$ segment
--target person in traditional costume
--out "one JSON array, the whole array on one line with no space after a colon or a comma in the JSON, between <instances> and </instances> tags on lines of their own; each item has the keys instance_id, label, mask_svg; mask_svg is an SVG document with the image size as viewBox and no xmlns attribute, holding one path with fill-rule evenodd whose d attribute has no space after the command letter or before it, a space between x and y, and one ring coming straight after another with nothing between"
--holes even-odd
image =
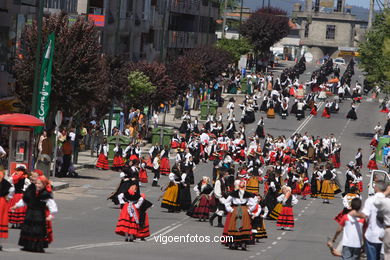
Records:
<instances>
[{"instance_id":1,"label":"person in traditional costume","mask_svg":"<svg viewBox=\"0 0 390 260\"><path fill-rule=\"evenodd\" d=\"M267 104L267 118L275 118L274 102L272 99L270 99Z\"/></svg>"},{"instance_id":2,"label":"person in traditional costume","mask_svg":"<svg viewBox=\"0 0 390 260\"><path fill-rule=\"evenodd\" d=\"M305 103L302 99L298 100L297 106L297 110L296 117L298 121L299 121L305 117L304 109L306 104Z\"/></svg>"},{"instance_id":3,"label":"person in traditional costume","mask_svg":"<svg viewBox=\"0 0 390 260\"><path fill-rule=\"evenodd\" d=\"M102 144L100 145L99 150L100 151L99 156L97 161L96 166L98 169L99 170L107 170L109 169L108 158L108 154L107 139L104 139Z\"/></svg>"},{"instance_id":4,"label":"person in traditional costume","mask_svg":"<svg viewBox=\"0 0 390 260\"><path fill-rule=\"evenodd\" d=\"M252 214L252 229L253 239L257 242L261 241L260 240L260 239L264 239L268 237L267 234L266 227L264 219L267 215L268 213L268 209L264 202L263 198L259 195L257 196L256 197L258 202L254 211Z\"/></svg>"},{"instance_id":5,"label":"person in traditional costume","mask_svg":"<svg viewBox=\"0 0 390 260\"><path fill-rule=\"evenodd\" d=\"M12 198L14 192L14 188L11 183L7 181L4 177L5 175L3 171L0 171L0 250L1 252L3 248L2 244L3 240L8 238L8 224L9 226L8 217L8 211L9 209L8 200Z\"/></svg>"},{"instance_id":6,"label":"person in traditional costume","mask_svg":"<svg viewBox=\"0 0 390 260\"><path fill-rule=\"evenodd\" d=\"M53 199L51 184L45 176L39 176L34 184L29 185L24 193L23 198L12 207L11 210L15 210L20 207L27 206L26 214L23 225L22 225L18 244L23 247L22 250L26 251L39 252L43 253L45 248L53 241L52 224L51 222L58 210L56 203Z\"/></svg>"},{"instance_id":7,"label":"person in traditional costume","mask_svg":"<svg viewBox=\"0 0 390 260\"><path fill-rule=\"evenodd\" d=\"M314 165L314 170L312 174L311 181L311 186L310 184L311 192L311 197L312 197L316 198L319 194L320 196L321 187L321 183L320 178L321 171L317 165L315 167Z\"/></svg>"},{"instance_id":8,"label":"person in traditional costume","mask_svg":"<svg viewBox=\"0 0 390 260\"><path fill-rule=\"evenodd\" d=\"M305 176L303 179L303 185L301 189L302 200L306 200L306 197L309 195L311 195L311 187L308 177Z\"/></svg>"},{"instance_id":9,"label":"person in traditional costume","mask_svg":"<svg viewBox=\"0 0 390 260\"><path fill-rule=\"evenodd\" d=\"M333 167L336 168L340 168L340 164L341 150L341 146L339 144L335 144L332 151L332 159Z\"/></svg>"},{"instance_id":10,"label":"person in traditional costume","mask_svg":"<svg viewBox=\"0 0 390 260\"><path fill-rule=\"evenodd\" d=\"M120 203L118 197L121 194L127 191L130 187L130 186L139 184L137 180L137 176L135 176L135 172L131 169L135 163L137 161L128 161L119 176L121 180L115 191L111 193L107 199L107 200L111 200L115 205L119 205Z\"/></svg>"},{"instance_id":11,"label":"person in traditional costume","mask_svg":"<svg viewBox=\"0 0 390 260\"><path fill-rule=\"evenodd\" d=\"M355 156L355 160L356 162L355 164L356 168L362 168L363 164L362 160L363 156L362 153L362 149L360 148L358 148L358 150Z\"/></svg>"},{"instance_id":12,"label":"person in traditional costume","mask_svg":"<svg viewBox=\"0 0 390 260\"><path fill-rule=\"evenodd\" d=\"M256 132L256 136L259 138L265 138L264 124L264 120L263 117L261 117L257 125Z\"/></svg>"},{"instance_id":13,"label":"person in traditional costume","mask_svg":"<svg viewBox=\"0 0 390 260\"><path fill-rule=\"evenodd\" d=\"M161 151L160 156L160 166L159 171L160 169L160 175L169 175L171 167L170 168L169 155L169 150L168 146L164 146L164 149Z\"/></svg>"},{"instance_id":14,"label":"person in traditional costume","mask_svg":"<svg viewBox=\"0 0 390 260\"><path fill-rule=\"evenodd\" d=\"M187 215L193 218L198 218L200 222L205 221L209 219L211 195L213 191L213 188L210 183L210 178L205 176L203 176L201 181L194 187L194 191L195 191L197 196L192 204L190 209L187 211Z\"/></svg>"},{"instance_id":15,"label":"person in traditional costume","mask_svg":"<svg viewBox=\"0 0 390 260\"><path fill-rule=\"evenodd\" d=\"M286 119L288 115L288 107L289 107L287 98L284 98L282 103L281 106L281 112L280 114L282 119Z\"/></svg>"},{"instance_id":16,"label":"person in traditional costume","mask_svg":"<svg viewBox=\"0 0 390 260\"><path fill-rule=\"evenodd\" d=\"M148 177L146 169L147 165L146 167L146 161L144 157L141 157L141 159L139 165L139 179L140 183L148 183Z\"/></svg>"},{"instance_id":17,"label":"person in traditional costume","mask_svg":"<svg viewBox=\"0 0 390 260\"><path fill-rule=\"evenodd\" d=\"M371 154L369 158L369 162L368 163L367 168L371 170L377 170L378 168L376 161L376 151L377 150L373 149Z\"/></svg>"},{"instance_id":18,"label":"person in traditional costume","mask_svg":"<svg viewBox=\"0 0 390 260\"><path fill-rule=\"evenodd\" d=\"M125 163L123 159L123 149L118 145L117 144L113 150L115 154L114 155L113 164L112 166L113 170L117 171L121 170Z\"/></svg>"},{"instance_id":19,"label":"person in traditional costume","mask_svg":"<svg viewBox=\"0 0 390 260\"><path fill-rule=\"evenodd\" d=\"M325 203L329 204L329 200L334 199L334 190L333 181L336 177L337 176L335 172L331 170L330 166L327 166L325 170L320 174L320 178L322 179L321 190L321 198L323 199L323 203Z\"/></svg>"},{"instance_id":20,"label":"person in traditional costume","mask_svg":"<svg viewBox=\"0 0 390 260\"><path fill-rule=\"evenodd\" d=\"M11 224L11 228L15 228L19 229L23 223L26 213L26 207L20 207L14 210L11 210L12 207L23 198L23 194L26 188L30 185L30 181L27 177L26 167L18 167L15 172L11 176L11 183L14 187L14 193L13 198L9 200L8 204L9 208L9 223Z\"/></svg>"},{"instance_id":21,"label":"person in traditional costume","mask_svg":"<svg viewBox=\"0 0 390 260\"><path fill-rule=\"evenodd\" d=\"M211 226L213 226L213 222L216 217L218 218L218 222L217 227L224 227L222 223L222 219L225 212L225 207L224 203L228 193L228 188L226 184L226 180L229 175L229 172L225 170L219 170L217 176L217 178L214 184L214 190L213 195L215 199L215 206L213 211L214 211L213 215L209 218L209 222Z\"/></svg>"},{"instance_id":22,"label":"person in traditional costume","mask_svg":"<svg viewBox=\"0 0 390 260\"><path fill-rule=\"evenodd\" d=\"M251 232L252 228L251 223L251 218L248 212L252 212L256 207L257 202L254 194L245 191L245 181L239 181L238 189L230 193L228 197L225 201L225 207L228 213L224 228L224 235L233 237L233 241L225 243L231 249L238 249L239 247L243 250L246 250L246 246L251 240Z\"/></svg>"},{"instance_id":23,"label":"person in traditional costume","mask_svg":"<svg viewBox=\"0 0 390 260\"><path fill-rule=\"evenodd\" d=\"M175 169L172 170L174 171L170 173L168 177L169 178L169 182L166 188L162 197L161 207L164 208L168 209L168 212L174 213L172 212L180 211L179 196L179 185L181 181L181 175L179 171Z\"/></svg>"},{"instance_id":24,"label":"person in traditional costume","mask_svg":"<svg viewBox=\"0 0 390 260\"><path fill-rule=\"evenodd\" d=\"M348 214L351 210L351 202L354 198L358 198L361 199L361 196L360 196L357 188L356 187L352 187L349 192L343 198L343 209L334 219L339 225L344 215Z\"/></svg>"},{"instance_id":25,"label":"person in traditional costume","mask_svg":"<svg viewBox=\"0 0 390 260\"><path fill-rule=\"evenodd\" d=\"M356 120L357 120L356 107L357 107L354 101L351 105L351 108L346 117L347 119Z\"/></svg>"},{"instance_id":26,"label":"person in traditional costume","mask_svg":"<svg viewBox=\"0 0 390 260\"><path fill-rule=\"evenodd\" d=\"M280 213L282 207L281 203L277 203L277 197L281 188L281 185L279 181L279 177L275 176L275 172L269 172L268 175L268 181L267 179L268 185L268 191L265 197L265 204L269 210L271 212L267 215L267 219L272 220L276 220L278 217Z\"/></svg>"},{"instance_id":27,"label":"person in traditional costume","mask_svg":"<svg viewBox=\"0 0 390 260\"><path fill-rule=\"evenodd\" d=\"M329 112L330 106L330 102L327 102L325 105L322 115L322 117L328 118L332 117L330 115L330 110Z\"/></svg>"},{"instance_id":28,"label":"person in traditional costume","mask_svg":"<svg viewBox=\"0 0 390 260\"><path fill-rule=\"evenodd\" d=\"M152 187L160 187L160 184L159 186L158 182L160 178L160 153L156 155L153 160L153 166L152 170L154 174L152 185Z\"/></svg>"},{"instance_id":29,"label":"person in traditional costume","mask_svg":"<svg viewBox=\"0 0 390 260\"><path fill-rule=\"evenodd\" d=\"M148 234L149 227L148 218L144 215L144 221L142 226L140 225L141 215L141 206L145 201L147 208L151 207L151 203L146 201L141 195L136 185L132 185L126 192L119 195L119 200L122 207L118 220L115 231L116 234L123 236L125 236L125 242L133 242L137 238L141 238L142 241Z\"/></svg>"},{"instance_id":30,"label":"person in traditional costume","mask_svg":"<svg viewBox=\"0 0 390 260\"><path fill-rule=\"evenodd\" d=\"M282 203L282 209L279 216L278 215L277 223L277 227L281 227L282 230L287 229L285 230L289 230L294 227L294 221L293 206L297 204L298 202L297 198L292 194L291 189L291 188L287 186L283 186L282 189L282 194L277 198L277 202Z\"/></svg>"}]
</instances>

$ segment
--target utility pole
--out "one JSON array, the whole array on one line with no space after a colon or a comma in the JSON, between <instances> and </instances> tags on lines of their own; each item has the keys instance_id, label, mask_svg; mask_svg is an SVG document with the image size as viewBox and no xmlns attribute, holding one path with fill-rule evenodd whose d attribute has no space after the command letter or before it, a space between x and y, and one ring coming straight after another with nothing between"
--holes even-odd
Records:
<instances>
[{"instance_id":1,"label":"utility pole","mask_svg":"<svg viewBox=\"0 0 390 260\"><path fill-rule=\"evenodd\" d=\"M226 32L225 30L227 19L227 8L228 0L225 0L224 3L224 14L223 18L222 33L222 39L226 38L225 37Z\"/></svg>"},{"instance_id":2,"label":"utility pole","mask_svg":"<svg viewBox=\"0 0 390 260\"><path fill-rule=\"evenodd\" d=\"M168 35L169 32L167 28L165 28L169 26L170 25L166 25L167 14L168 16L168 20L170 16L170 0L166 0L165 3L163 18L162 25L162 30L161 43L160 60L162 63L164 59L164 55L165 43L167 37L169 39L167 35ZM169 45L169 42L168 43Z\"/></svg>"},{"instance_id":3,"label":"utility pole","mask_svg":"<svg viewBox=\"0 0 390 260\"><path fill-rule=\"evenodd\" d=\"M265 4L265 0L263 0L262 3L262 8L264 8Z\"/></svg>"},{"instance_id":4,"label":"utility pole","mask_svg":"<svg viewBox=\"0 0 390 260\"><path fill-rule=\"evenodd\" d=\"M242 23L243 9L243 0L241 0L240 16L240 28L238 29L241 29ZM239 40L241 38L241 34L239 32Z\"/></svg>"},{"instance_id":5,"label":"utility pole","mask_svg":"<svg viewBox=\"0 0 390 260\"><path fill-rule=\"evenodd\" d=\"M42 24L43 14L44 4L44 0L39 0L37 14L37 45L35 57L35 61L34 80L33 87L32 104L32 108L30 114L35 115L37 111L37 103L38 89L40 70L41 47L42 45Z\"/></svg>"},{"instance_id":6,"label":"utility pole","mask_svg":"<svg viewBox=\"0 0 390 260\"><path fill-rule=\"evenodd\" d=\"M384 0L384 9L390 8L389 7L389 0Z\"/></svg>"},{"instance_id":7,"label":"utility pole","mask_svg":"<svg viewBox=\"0 0 390 260\"><path fill-rule=\"evenodd\" d=\"M269 9L271 5L270 4L270 0L268 0L268 7Z\"/></svg>"},{"instance_id":8,"label":"utility pole","mask_svg":"<svg viewBox=\"0 0 390 260\"><path fill-rule=\"evenodd\" d=\"M369 14L368 23L368 29L370 29L372 25L374 13L374 1L376 0L370 0Z\"/></svg>"}]
</instances>

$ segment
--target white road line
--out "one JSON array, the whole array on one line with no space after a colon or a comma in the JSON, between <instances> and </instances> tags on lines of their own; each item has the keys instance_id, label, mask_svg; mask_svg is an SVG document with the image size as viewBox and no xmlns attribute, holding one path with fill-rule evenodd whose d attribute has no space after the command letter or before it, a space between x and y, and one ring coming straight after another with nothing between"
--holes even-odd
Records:
<instances>
[{"instance_id":1,"label":"white road line","mask_svg":"<svg viewBox=\"0 0 390 260\"><path fill-rule=\"evenodd\" d=\"M273 246L268 246L267 249L271 249L272 247Z\"/></svg>"},{"instance_id":2,"label":"white road line","mask_svg":"<svg viewBox=\"0 0 390 260\"><path fill-rule=\"evenodd\" d=\"M93 208L93 212L94 211L101 209L103 207L97 207Z\"/></svg>"},{"instance_id":3,"label":"white road line","mask_svg":"<svg viewBox=\"0 0 390 260\"><path fill-rule=\"evenodd\" d=\"M273 243L272 241L272 245L276 245L277 243L275 240Z\"/></svg>"},{"instance_id":4,"label":"white road line","mask_svg":"<svg viewBox=\"0 0 390 260\"><path fill-rule=\"evenodd\" d=\"M162 235L160 236L162 236L176 229L184 224L183 222L183 224L179 224L169 229L164 232L159 234L158 236ZM146 240L149 241L154 240L154 236L151 236L151 237Z\"/></svg>"},{"instance_id":5,"label":"white road line","mask_svg":"<svg viewBox=\"0 0 390 260\"><path fill-rule=\"evenodd\" d=\"M297 221L298 219L299 218L295 218L294 221Z\"/></svg>"},{"instance_id":6,"label":"white road line","mask_svg":"<svg viewBox=\"0 0 390 260\"><path fill-rule=\"evenodd\" d=\"M306 210L301 210L301 213L304 213L305 211Z\"/></svg>"},{"instance_id":7,"label":"white road line","mask_svg":"<svg viewBox=\"0 0 390 260\"><path fill-rule=\"evenodd\" d=\"M285 230L283 233L282 231L282 235L285 235L286 234Z\"/></svg>"},{"instance_id":8,"label":"white road line","mask_svg":"<svg viewBox=\"0 0 390 260\"><path fill-rule=\"evenodd\" d=\"M313 117L313 115L309 115L302 123L295 131L291 136L295 134L300 132L308 123ZM321 108L324 103L325 102L320 102L317 108L317 111Z\"/></svg>"},{"instance_id":9,"label":"white road line","mask_svg":"<svg viewBox=\"0 0 390 260\"><path fill-rule=\"evenodd\" d=\"M307 205L305 208L305 211L308 207Z\"/></svg>"},{"instance_id":10,"label":"white road line","mask_svg":"<svg viewBox=\"0 0 390 260\"><path fill-rule=\"evenodd\" d=\"M283 238L279 236L278 238L277 236L277 240L281 240Z\"/></svg>"},{"instance_id":11,"label":"white road line","mask_svg":"<svg viewBox=\"0 0 390 260\"><path fill-rule=\"evenodd\" d=\"M266 252L266 249L262 249L264 250L261 250L261 252Z\"/></svg>"},{"instance_id":12,"label":"white road line","mask_svg":"<svg viewBox=\"0 0 390 260\"><path fill-rule=\"evenodd\" d=\"M302 215L303 214L298 214L298 217L301 217Z\"/></svg>"},{"instance_id":13,"label":"white road line","mask_svg":"<svg viewBox=\"0 0 390 260\"><path fill-rule=\"evenodd\" d=\"M253 256L249 256L249 258L254 258L256 256L251 255Z\"/></svg>"},{"instance_id":14,"label":"white road line","mask_svg":"<svg viewBox=\"0 0 390 260\"><path fill-rule=\"evenodd\" d=\"M256 253L257 256L261 254L259 251L258 253Z\"/></svg>"}]
</instances>

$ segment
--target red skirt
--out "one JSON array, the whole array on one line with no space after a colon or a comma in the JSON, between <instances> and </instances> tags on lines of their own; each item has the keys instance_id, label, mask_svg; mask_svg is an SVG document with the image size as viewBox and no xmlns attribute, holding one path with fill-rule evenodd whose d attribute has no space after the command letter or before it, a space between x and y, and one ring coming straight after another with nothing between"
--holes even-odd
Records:
<instances>
[{"instance_id":1,"label":"red skirt","mask_svg":"<svg viewBox=\"0 0 390 260\"><path fill-rule=\"evenodd\" d=\"M10 209L8 213L9 219L9 223L14 224L23 224L24 222L27 207L26 206L15 209L13 212ZM8 203L9 208L13 207L17 202L23 198L23 194L21 193L16 193L13 197Z\"/></svg>"},{"instance_id":2,"label":"red skirt","mask_svg":"<svg viewBox=\"0 0 390 260\"><path fill-rule=\"evenodd\" d=\"M338 157L338 155L337 157L334 153L331 158L332 158L332 161L334 168L340 168L340 161Z\"/></svg>"},{"instance_id":3,"label":"red skirt","mask_svg":"<svg viewBox=\"0 0 390 260\"><path fill-rule=\"evenodd\" d=\"M294 218L293 211L292 207L283 206L283 207L277 220L277 226L280 227L294 227Z\"/></svg>"},{"instance_id":4,"label":"red skirt","mask_svg":"<svg viewBox=\"0 0 390 260\"><path fill-rule=\"evenodd\" d=\"M53 240L53 236L52 221L46 221L47 237L46 239L48 243L51 243ZM45 212L47 218L50 214L50 212L47 208Z\"/></svg>"},{"instance_id":5,"label":"red skirt","mask_svg":"<svg viewBox=\"0 0 390 260\"><path fill-rule=\"evenodd\" d=\"M180 147L180 143L176 141L171 141L171 147L172 149L176 149Z\"/></svg>"},{"instance_id":6,"label":"red skirt","mask_svg":"<svg viewBox=\"0 0 390 260\"><path fill-rule=\"evenodd\" d=\"M209 218L210 208L210 200L206 197L208 196L204 194L200 196L198 203L199 204L195 206L192 214L191 217L196 218L203 219L207 219Z\"/></svg>"},{"instance_id":7,"label":"red skirt","mask_svg":"<svg viewBox=\"0 0 390 260\"><path fill-rule=\"evenodd\" d=\"M305 184L303 189L301 193L301 195L306 196L306 195L310 195L311 193L311 185L309 184Z\"/></svg>"},{"instance_id":8,"label":"red skirt","mask_svg":"<svg viewBox=\"0 0 390 260\"><path fill-rule=\"evenodd\" d=\"M148 179L147 172L145 169L141 168L139 171L139 179L141 183L148 183Z\"/></svg>"},{"instance_id":9,"label":"red skirt","mask_svg":"<svg viewBox=\"0 0 390 260\"><path fill-rule=\"evenodd\" d=\"M371 170L377 170L378 168L376 161L377 160L370 160L368 163L367 168Z\"/></svg>"},{"instance_id":10,"label":"red skirt","mask_svg":"<svg viewBox=\"0 0 390 260\"><path fill-rule=\"evenodd\" d=\"M389 113L389 109L388 108L380 110L380 112L385 113Z\"/></svg>"},{"instance_id":11,"label":"red skirt","mask_svg":"<svg viewBox=\"0 0 390 260\"><path fill-rule=\"evenodd\" d=\"M161 157L160 168L160 174L163 175L169 175L170 171L170 163L168 158L167 157L163 157L162 159Z\"/></svg>"},{"instance_id":12,"label":"red skirt","mask_svg":"<svg viewBox=\"0 0 390 260\"><path fill-rule=\"evenodd\" d=\"M222 143L224 144L219 144L220 149L224 151L228 151L229 148L227 143Z\"/></svg>"},{"instance_id":13,"label":"red skirt","mask_svg":"<svg viewBox=\"0 0 390 260\"><path fill-rule=\"evenodd\" d=\"M265 182L264 185L264 197L268 192L269 186L268 182Z\"/></svg>"},{"instance_id":14,"label":"red skirt","mask_svg":"<svg viewBox=\"0 0 390 260\"><path fill-rule=\"evenodd\" d=\"M184 150L186 149L186 142L183 142L180 144L180 148Z\"/></svg>"},{"instance_id":15,"label":"red skirt","mask_svg":"<svg viewBox=\"0 0 390 260\"><path fill-rule=\"evenodd\" d=\"M98 160L96 164L96 167L99 168L106 170L110 169L109 168L107 156L106 156L102 153L101 153L98 158Z\"/></svg>"},{"instance_id":16,"label":"red skirt","mask_svg":"<svg viewBox=\"0 0 390 260\"><path fill-rule=\"evenodd\" d=\"M139 157L135 154L132 154L129 158L130 161L136 160L139 161Z\"/></svg>"},{"instance_id":17,"label":"red skirt","mask_svg":"<svg viewBox=\"0 0 390 260\"><path fill-rule=\"evenodd\" d=\"M344 215L348 214L348 213L351 211L347 209L343 209L334 219L338 224L340 224L342 219Z\"/></svg>"},{"instance_id":18,"label":"red skirt","mask_svg":"<svg viewBox=\"0 0 390 260\"><path fill-rule=\"evenodd\" d=\"M316 116L317 114L317 109L314 107L313 107L310 113L311 115Z\"/></svg>"},{"instance_id":19,"label":"red skirt","mask_svg":"<svg viewBox=\"0 0 390 260\"><path fill-rule=\"evenodd\" d=\"M8 203L5 198L6 197L0 197L0 238L8 238Z\"/></svg>"},{"instance_id":20,"label":"red skirt","mask_svg":"<svg viewBox=\"0 0 390 260\"><path fill-rule=\"evenodd\" d=\"M371 146L377 147L378 143L378 141L374 138L373 138L370 143L370 147Z\"/></svg>"},{"instance_id":21,"label":"red skirt","mask_svg":"<svg viewBox=\"0 0 390 260\"><path fill-rule=\"evenodd\" d=\"M124 236L127 234L131 234L135 236L138 234L139 228L139 224L136 223L136 219L134 217L130 217L128 210L129 203L126 203L121 210L120 214L115 231L115 233L119 235ZM136 208L134 213L138 215L138 211Z\"/></svg>"},{"instance_id":22,"label":"red skirt","mask_svg":"<svg viewBox=\"0 0 390 260\"><path fill-rule=\"evenodd\" d=\"M113 160L113 167L117 168L122 167L125 165L124 161L122 156L115 156Z\"/></svg>"},{"instance_id":23,"label":"red skirt","mask_svg":"<svg viewBox=\"0 0 390 260\"><path fill-rule=\"evenodd\" d=\"M227 239L229 227L229 223L231 218L231 214L233 214L229 212L226 217L224 228L223 230L222 237L227 238L220 241L226 241L227 242L222 242L222 244L228 245L229 243L227 241L229 241L229 239Z\"/></svg>"},{"instance_id":24,"label":"red skirt","mask_svg":"<svg viewBox=\"0 0 390 260\"><path fill-rule=\"evenodd\" d=\"M324 109L322 115L322 117L330 118L330 116L327 111L327 109Z\"/></svg>"},{"instance_id":25,"label":"red skirt","mask_svg":"<svg viewBox=\"0 0 390 260\"><path fill-rule=\"evenodd\" d=\"M149 213L145 212L145 221L143 227L139 227L138 231L135 237L139 238L143 238L151 236L150 235L149 221L148 214Z\"/></svg>"},{"instance_id":26,"label":"red skirt","mask_svg":"<svg viewBox=\"0 0 390 260\"><path fill-rule=\"evenodd\" d=\"M299 183L295 183L295 186L293 190L292 189L292 194L301 194L301 189Z\"/></svg>"}]
</instances>

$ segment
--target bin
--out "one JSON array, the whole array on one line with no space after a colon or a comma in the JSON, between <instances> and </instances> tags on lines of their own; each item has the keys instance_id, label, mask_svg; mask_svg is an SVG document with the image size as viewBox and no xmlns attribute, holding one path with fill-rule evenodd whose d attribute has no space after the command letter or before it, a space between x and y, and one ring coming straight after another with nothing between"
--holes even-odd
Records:
<instances>
[{"instance_id":1,"label":"bin","mask_svg":"<svg viewBox=\"0 0 390 260\"><path fill-rule=\"evenodd\" d=\"M208 115L211 114L212 114L215 116L216 116L218 107L218 102L217 102L213 100L207 100L203 102L202 102L200 106L201 108L201 112L200 114L201 120L206 120Z\"/></svg>"},{"instance_id":2,"label":"bin","mask_svg":"<svg viewBox=\"0 0 390 260\"><path fill-rule=\"evenodd\" d=\"M114 151L113 151L117 144L123 149L123 152L130 143L130 139L129 137L120 135L121 136L111 136L107 138L108 148L108 157L109 163L112 163L115 153Z\"/></svg>"},{"instance_id":3,"label":"bin","mask_svg":"<svg viewBox=\"0 0 390 260\"><path fill-rule=\"evenodd\" d=\"M173 134L173 128L165 127L157 127L152 130L152 145L156 144L156 143L163 146L168 146L169 149L170 147L171 141ZM161 130L162 132L163 137L162 140L162 144L161 141Z\"/></svg>"},{"instance_id":4,"label":"bin","mask_svg":"<svg viewBox=\"0 0 390 260\"><path fill-rule=\"evenodd\" d=\"M247 94L248 86L248 82L247 78L243 78L243 80L242 78L240 82L241 88L241 94Z\"/></svg>"}]
</instances>

